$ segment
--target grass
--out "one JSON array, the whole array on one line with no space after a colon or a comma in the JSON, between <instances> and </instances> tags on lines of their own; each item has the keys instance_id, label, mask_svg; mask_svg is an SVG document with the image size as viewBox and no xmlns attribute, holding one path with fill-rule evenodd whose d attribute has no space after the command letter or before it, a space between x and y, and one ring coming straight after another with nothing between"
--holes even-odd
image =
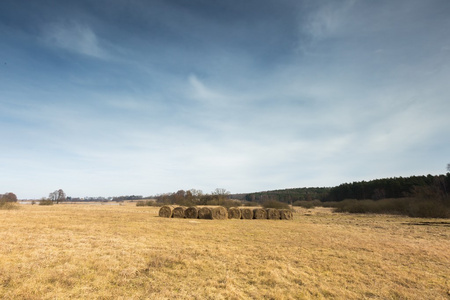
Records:
<instances>
[{"instance_id":1,"label":"grass","mask_svg":"<svg viewBox=\"0 0 450 300\"><path fill-rule=\"evenodd\" d=\"M319 208L309 210L298 208L293 221L249 220L225 220L221 221L159 218L155 207L92 205L63 205L49 206L23 205L19 210L0 210L0 299L7 299L261 299L448 299L450 295L450 225L448 220L407 218L398 216L345 214L331 213L331 209Z\"/></svg>"}]
</instances>

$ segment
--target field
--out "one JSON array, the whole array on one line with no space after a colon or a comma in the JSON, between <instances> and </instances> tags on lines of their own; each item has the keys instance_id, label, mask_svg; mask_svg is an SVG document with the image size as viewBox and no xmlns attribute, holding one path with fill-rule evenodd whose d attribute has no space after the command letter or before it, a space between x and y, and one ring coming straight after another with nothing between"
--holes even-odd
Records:
<instances>
[{"instance_id":1,"label":"field","mask_svg":"<svg viewBox=\"0 0 450 300\"><path fill-rule=\"evenodd\" d=\"M222 221L157 218L158 207L137 207L131 204L117 206L107 205L75 205L64 204L51 206L22 205L16 210L0 210L0 299L228 299L450 299L450 221L437 219L415 219L393 216L336 214L327 209L298 210L292 221L256 220L228 220Z\"/></svg>"}]
</instances>

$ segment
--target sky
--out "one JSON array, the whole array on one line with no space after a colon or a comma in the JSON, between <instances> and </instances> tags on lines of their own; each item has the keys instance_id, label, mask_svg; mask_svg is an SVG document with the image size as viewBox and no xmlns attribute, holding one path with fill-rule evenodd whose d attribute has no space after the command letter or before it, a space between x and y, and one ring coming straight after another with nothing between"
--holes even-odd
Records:
<instances>
[{"instance_id":1,"label":"sky","mask_svg":"<svg viewBox=\"0 0 450 300\"><path fill-rule=\"evenodd\" d=\"M340 1L286 0L135 0L61 1L1 0L0 8L0 193L13 192L21 199L38 199L57 189L63 189L71 197L137 195L146 196L195 188L207 193L222 187L233 193L241 193L300 187L331 187L347 182L413 175L444 174L450 159L450 2L446 0L344 0Z\"/></svg>"}]
</instances>

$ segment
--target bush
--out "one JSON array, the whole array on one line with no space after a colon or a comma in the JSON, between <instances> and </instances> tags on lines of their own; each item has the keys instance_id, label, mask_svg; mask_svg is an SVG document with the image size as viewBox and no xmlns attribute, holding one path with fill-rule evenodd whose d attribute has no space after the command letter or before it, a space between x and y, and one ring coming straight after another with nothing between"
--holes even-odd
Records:
<instances>
[{"instance_id":1,"label":"bush","mask_svg":"<svg viewBox=\"0 0 450 300\"><path fill-rule=\"evenodd\" d=\"M301 200L293 202L292 206L297 206L309 209L309 208L313 208L317 206L322 206L322 202L319 200L308 201L302 200L304 201Z\"/></svg>"},{"instance_id":2,"label":"bush","mask_svg":"<svg viewBox=\"0 0 450 300\"><path fill-rule=\"evenodd\" d=\"M236 207L242 206L242 202L240 200L224 199L211 199L206 202L206 205L210 205L214 206L215 205L219 205L225 207L225 208Z\"/></svg>"},{"instance_id":3,"label":"bush","mask_svg":"<svg viewBox=\"0 0 450 300\"><path fill-rule=\"evenodd\" d=\"M285 209L290 209L290 206L286 203L281 202L276 200L267 200L261 205L265 208Z\"/></svg>"},{"instance_id":4,"label":"bush","mask_svg":"<svg viewBox=\"0 0 450 300\"><path fill-rule=\"evenodd\" d=\"M46 200L42 199L44 200L40 200L39 205L53 205L53 201L51 200Z\"/></svg>"},{"instance_id":5,"label":"bush","mask_svg":"<svg viewBox=\"0 0 450 300\"><path fill-rule=\"evenodd\" d=\"M14 202L0 201L0 209L3 210L10 210L17 209L20 207Z\"/></svg>"},{"instance_id":6,"label":"bush","mask_svg":"<svg viewBox=\"0 0 450 300\"><path fill-rule=\"evenodd\" d=\"M329 207L335 207L337 212L360 213L392 214L406 215L412 217L437 218L450 218L450 205L446 202L437 200L413 198L394 198L394 199L370 200L363 200L347 199L340 202L328 202L323 204Z\"/></svg>"},{"instance_id":7,"label":"bush","mask_svg":"<svg viewBox=\"0 0 450 300\"><path fill-rule=\"evenodd\" d=\"M140 201L136 202L136 206L161 206L161 204L158 204L156 201L152 200L148 200L146 201Z\"/></svg>"},{"instance_id":8,"label":"bush","mask_svg":"<svg viewBox=\"0 0 450 300\"><path fill-rule=\"evenodd\" d=\"M412 217L433 218L450 218L450 209L449 205L445 205L445 203L440 201L435 201L417 200L410 203L408 211L408 216Z\"/></svg>"},{"instance_id":9,"label":"bush","mask_svg":"<svg viewBox=\"0 0 450 300\"><path fill-rule=\"evenodd\" d=\"M257 202L251 201L243 201L243 206L250 207L258 207L261 205Z\"/></svg>"}]
</instances>

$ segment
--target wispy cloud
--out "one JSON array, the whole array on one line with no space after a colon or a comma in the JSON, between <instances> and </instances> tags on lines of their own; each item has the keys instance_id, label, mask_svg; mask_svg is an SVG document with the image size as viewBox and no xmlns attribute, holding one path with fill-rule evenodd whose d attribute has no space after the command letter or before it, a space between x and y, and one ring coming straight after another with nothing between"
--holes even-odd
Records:
<instances>
[{"instance_id":1,"label":"wispy cloud","mask_svg":"<svg viewBox=\"0 0 450 300\"><path fill-rule=\"evenodd\" d=\"M106 55L105 51L101 48L97 36L90 26L76 21L68 21L64 22L60 21L61 22L54 22L43 25L42 36L46 43L52 46L58 47L69 51L73 52L98 58L104 58Z\"/></svg>"}]
</instances>

